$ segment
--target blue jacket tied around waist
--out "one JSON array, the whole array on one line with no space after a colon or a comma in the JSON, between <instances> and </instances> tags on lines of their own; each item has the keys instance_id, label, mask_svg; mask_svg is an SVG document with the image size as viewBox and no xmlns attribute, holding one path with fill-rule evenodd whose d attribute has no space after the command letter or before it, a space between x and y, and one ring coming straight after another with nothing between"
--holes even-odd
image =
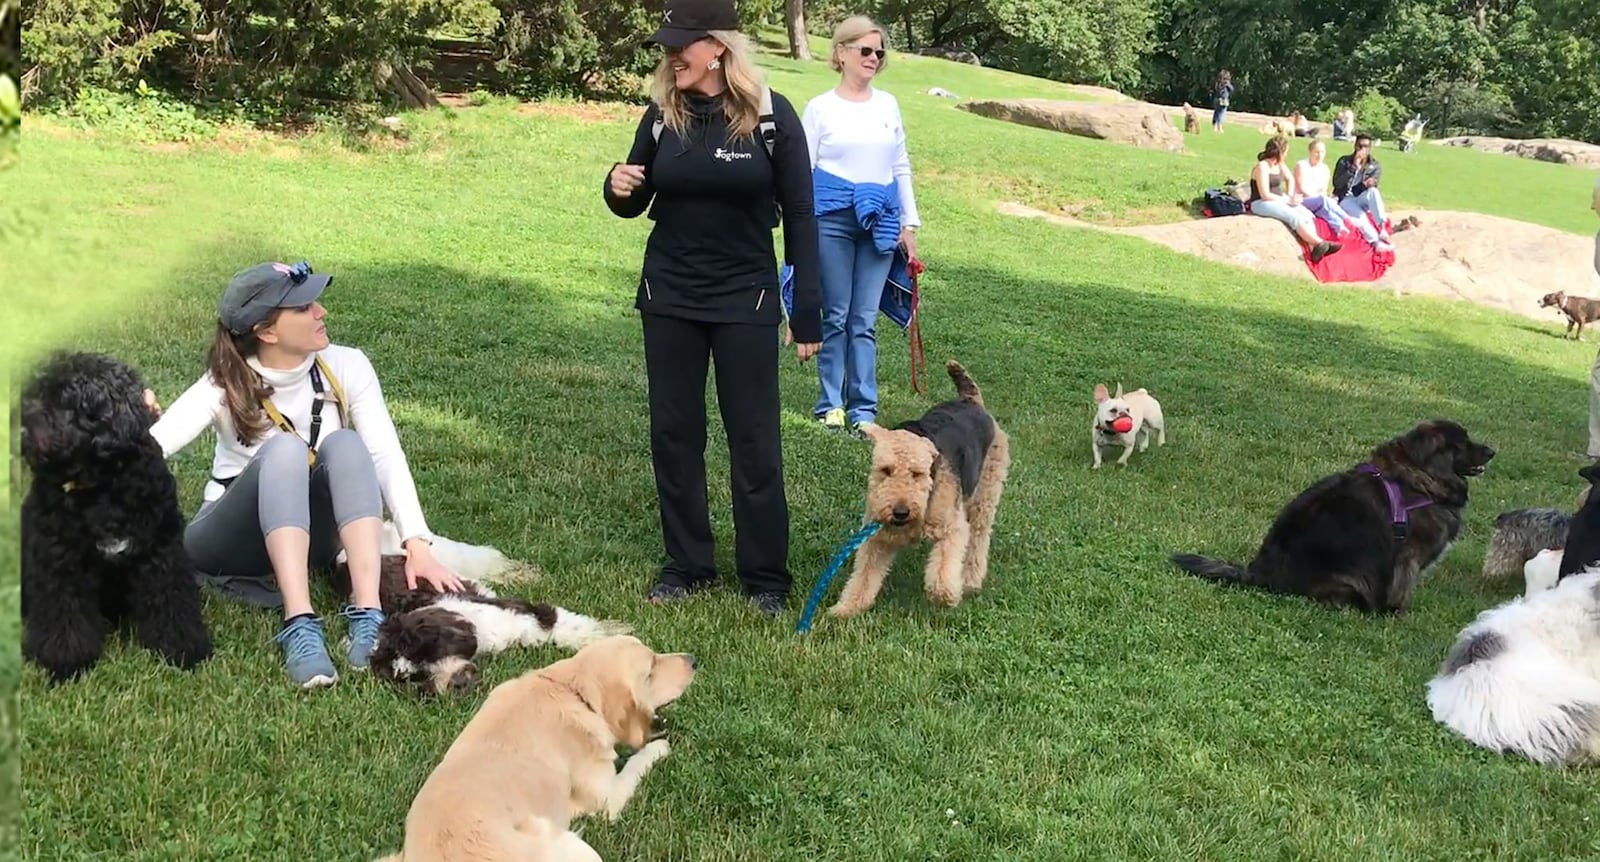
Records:
<instances>
[{"instance_id":1,"label":"blue jacket tied around waist","mask_svg":"<svg viewBox=\"0 0 1600 862\"><path fill-rule=\"evenodd\" d=\"M814 213L818 217L840 210L853 208L860 226L869 232L878 252L885 253L895 248L898 242L901 217L897 184L894 180L887 184L852 183L827 171L813 169Z\"/></svg>"},{"instance_id":2,"label":"blue jacket tied around waist","mask_svg":"<svg viewBox=\"0 0 1600 862\"><path fill-rule=\"evenodd\" d=\"M842 209L853 208L862 227L872 235L875 247L880 253L894 250L894 258L880 301L880 311L903 330L910 325L912 288L908 272L909 258L899 245L900 213L897 184L853 184L826 171L814 170L814 214L819 217ZM785 262L780 266L780 295L786 316L793 309L793 267Z\"/></svg>"}]
</instances>

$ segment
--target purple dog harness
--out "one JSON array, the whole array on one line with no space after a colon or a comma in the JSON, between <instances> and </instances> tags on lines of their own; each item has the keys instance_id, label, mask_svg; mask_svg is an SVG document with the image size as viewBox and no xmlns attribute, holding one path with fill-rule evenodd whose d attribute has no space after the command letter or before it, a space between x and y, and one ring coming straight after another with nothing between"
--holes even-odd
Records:
<instances>
[{"instance_id":1,"label":"purple dog harness","mask_svg":"<svg viewBox=\"0 0 1600 862\"><path fill-rule=\"evenodd\" d=\"M1354 468L1359 472L1379 478L1384 487L1389 505L1395 538L1402 540L1406 539L1408 534L1408 513L1413 510L1426 507L1433 504L1432 499L1424 498L1406 503L1403 498L1403 493L1397 481L1385 476L1377 468L1370 464L1363 464Z\"/></svg>"}]
</instances>

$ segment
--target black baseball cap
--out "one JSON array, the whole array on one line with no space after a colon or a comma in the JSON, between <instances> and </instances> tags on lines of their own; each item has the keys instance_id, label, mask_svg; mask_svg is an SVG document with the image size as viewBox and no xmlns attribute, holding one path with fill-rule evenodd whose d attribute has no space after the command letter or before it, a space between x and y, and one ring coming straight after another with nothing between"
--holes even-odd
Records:
<instances>
[{"instance_id":1,"label":"black baseball cap","mask_svg":"<svg viewBox=\"0 0 1600 862\"><path fill-rule=\"evenodd\" d=\"M738 13L732 0L666 0L659 28L645 43L681 48L709 35L710 30L737 31L740 25Z\"/></svg>"},{"instance_id":2,"label":"black baseball cap","mask_svg":"<svg viewBox=\"0 0 1600 862\"><path fill-rule=\"evenodd\" d=\"M332 281L331 275L313 273L308 263L302 261L292 265L276 262L261 263L236 273L222 296L218 309L219 320L233 335L242 335L250 331L277 308L304 306L315 301Z\"/></svg>"}]
</instances>

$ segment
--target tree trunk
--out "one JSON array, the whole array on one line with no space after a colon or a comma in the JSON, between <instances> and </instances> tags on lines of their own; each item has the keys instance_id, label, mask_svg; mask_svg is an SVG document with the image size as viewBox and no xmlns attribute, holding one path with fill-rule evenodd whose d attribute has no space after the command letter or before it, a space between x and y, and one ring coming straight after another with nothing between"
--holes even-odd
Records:
<instances>
[{"instance_id":1,"label":"tree trunk","mask_svg":"<svg viewBox=\"0 0 1600 862\"><path fill-rule=\"evenodd\" d=\"M811 60L804 17L804 0L785 0L785 18L790 46L790 55L793 59L802 60Z\"/></svg>"},{"instance_id":2,"label":"tree trunk","mask_svg":"<svg viewBox=\"0 0 1600 862\"><path fill-rule=\"evenodd\" d=\"M387 63L380 63L378 73L380 78L400 99L406 108L428 108L440 105L439 101L431 89L407 68L391 66Z\"/></svg>"}]
</instances>

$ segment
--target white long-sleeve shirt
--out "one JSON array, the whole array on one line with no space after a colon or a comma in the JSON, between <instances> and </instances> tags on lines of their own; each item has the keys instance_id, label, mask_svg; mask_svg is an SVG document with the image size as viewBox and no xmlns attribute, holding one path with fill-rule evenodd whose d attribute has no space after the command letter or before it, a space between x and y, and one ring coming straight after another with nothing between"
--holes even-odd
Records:
<instances>
[{"instance_id":1,"label":"white long-sleeve shirt","mask_svg":"<svg viewBox=\"0 0 1600 862\"><path fill-rule=\"evenodd\" d=\"M426 523L409 467L371 362L361 350L332 344L319 353L344 391L351 422L372 456L384 500L402 540L418 538L433 540ZM210 480L203 490L204 501L219 499L226 489L214 479L228 479L242 472L267 438L286 432L275 426L253 445L240 445L222 390L206 373L167 408L151 430L168 458L187 446L209 427L217 433ZM314 393L309 374L314 358L309 356L297 369L268 369L253 358L246 360L274 390L271 402L293 426L296 434L308 443ZM319 445L342 426L332 387L326 380Z\"/></svg>"},{"instance_id":2,"label":"white long-sleeve shirt","mask_svg":"<svg viewBox=\"0 0 1600 862\"><path fill-rule=\"evenodd\" d=\"M921 223L912 188L911 169L902 117L895 96L872 87L869 100L858 102L847 100L831 89L808 102L801 117L809 148L812 166L833 174L852 183L897 184L902 226L920 227Z\"/></svg>"}]
</instances>

